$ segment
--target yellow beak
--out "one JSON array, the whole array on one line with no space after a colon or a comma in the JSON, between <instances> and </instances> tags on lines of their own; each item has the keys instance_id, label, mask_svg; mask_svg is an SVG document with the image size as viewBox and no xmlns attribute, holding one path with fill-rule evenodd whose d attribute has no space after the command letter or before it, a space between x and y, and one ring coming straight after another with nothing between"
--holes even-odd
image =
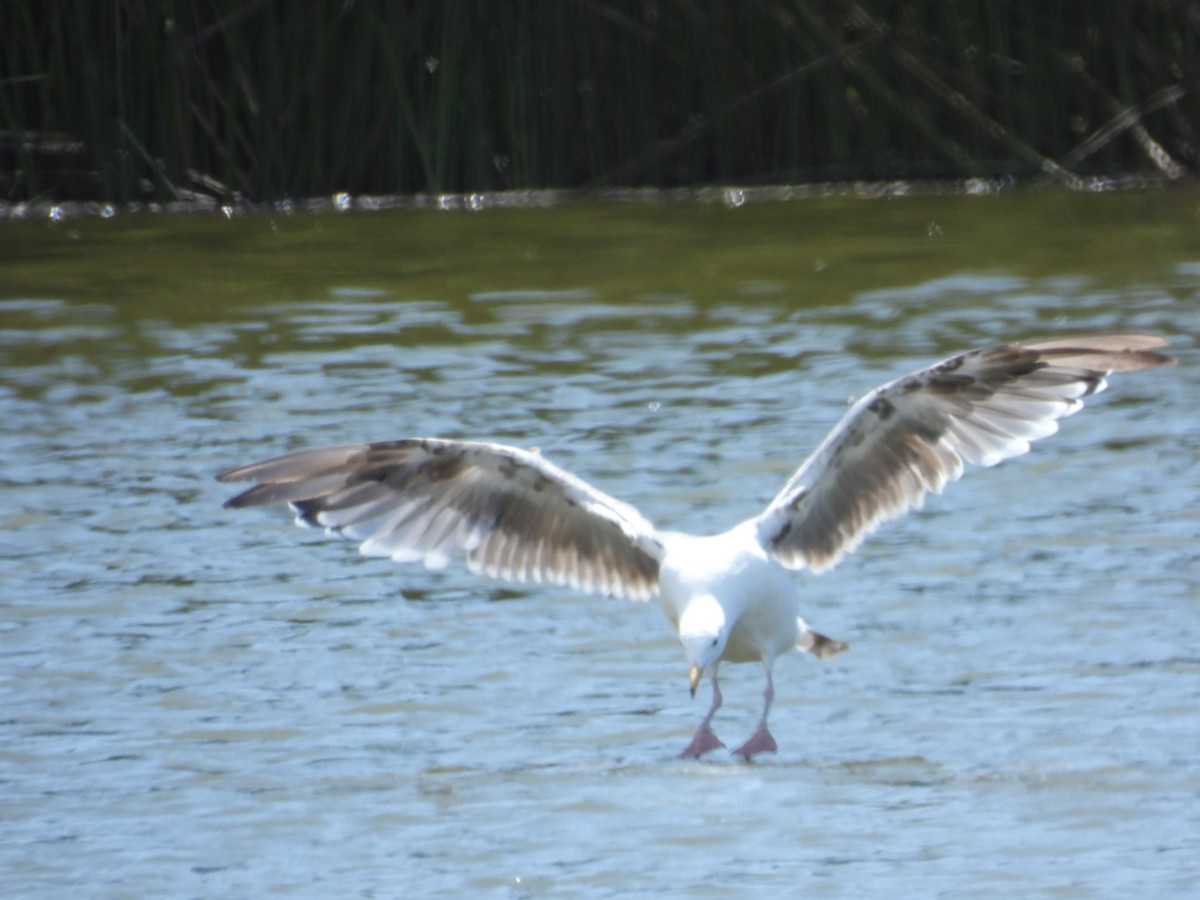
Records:
<instances>
[{"instance_id":1,"label":"yellow beak","mask_svg":"<svg viewBox=\"0 0 1200 900\"><path fill-rule=\"evenodd\" d=\"M702 671L697 665L692 665L689 671L689 680L691 697L694 697L699 683L702 677Z\"/></svg>"}]
</instances>

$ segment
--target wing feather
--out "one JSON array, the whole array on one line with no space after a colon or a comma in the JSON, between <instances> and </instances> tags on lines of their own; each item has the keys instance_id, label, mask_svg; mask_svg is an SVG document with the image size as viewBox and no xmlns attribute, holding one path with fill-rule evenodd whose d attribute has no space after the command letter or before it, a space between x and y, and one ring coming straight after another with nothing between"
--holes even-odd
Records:
<instances>
[{"instance_id":1,"label":"wing feather","mask_svg":"<svg viewBox=\"0 0 1200 900\"><path fill-rule=\"evenodd\" d=\"M1175 360L1155 351L1167 342L1158 336L1128 334L1075 337L991 347L964 353L884 385L859 400L756 520L759 540L784 566L821 571L830 568L882 522L921 506L926 492L940 492L947 483L960 479L966 464L989 466L1028 451L1031 443L1056 432L1058 420L1079 410L1085 398L1106 388L1105 375L1170 364Z\"/></svg>"},{"instance_id":2,"label":"wing feather","mask_svg":"<svg viewBox=\"0 0 1200 900\"><path fill-rule=\"evenodd\" d=\"M658 570L663 550L654 527L632 507L606 495L534 453L498 444L427 439L412 439L303 451L224 472L217 477L221 482L252 481L257 483L225 503L232 508L287 502L302 525L315 526L359 542L362 554L387 556L399 562L420 560L433 569L445 566L454 554L463 554L472 570L509 581L546 581L616 596L645 599L657 592Z\"/></svg>"}]
</instances>

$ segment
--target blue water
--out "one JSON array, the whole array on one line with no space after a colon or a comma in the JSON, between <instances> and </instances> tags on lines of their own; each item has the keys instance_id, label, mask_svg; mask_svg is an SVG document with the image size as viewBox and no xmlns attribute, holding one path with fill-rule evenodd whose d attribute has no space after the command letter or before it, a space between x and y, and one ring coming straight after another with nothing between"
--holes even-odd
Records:
<instances>
[{"instance_id":1,"label":"blue water","mask_svg":"<svg viewBox=\"0 0 1200 900\"><path fill-rule=\"evenodd\" d=\"M1200 871L1200 376L1200 257L1193 195L1050 195L698 207L589 207L491 212L6 223L0 261L0 863L5 895L25 897L494 896L498 897L1193 896ZM719 752L698 762L676 760L708 703L689 699L682 655L656 607L494 584L454 566L442 574L357 556L352 546L292 527L282 510L225 512L217 470L304 446L415 435L490 438L533 447L669 528L717 530L759 510L859 392L966 346L1071 332L1133 329L1170 335L1180 366L1122 377L1028 456L966 477L819 578L800 573L812 626L853 645L827 664L796 656L779 662L772 724L781 752L746 765ZM757 666L727 666L717 732L733 747L754 728L763 683Z\"/></svg>"}]
</instances>

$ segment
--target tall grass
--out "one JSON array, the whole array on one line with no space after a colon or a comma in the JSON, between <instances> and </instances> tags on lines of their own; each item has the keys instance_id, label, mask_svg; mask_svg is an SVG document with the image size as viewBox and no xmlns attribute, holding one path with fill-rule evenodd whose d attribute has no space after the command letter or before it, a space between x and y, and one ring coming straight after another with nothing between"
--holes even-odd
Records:
<instances>
[{"instance_id":1,"label":"tall grass","mask_svg":"<svg viewBox=\"0 0 1200 900\"><path fill-rule=\"evenodd\" d=\"M0 198L183 199L195 194L261 201L345 192L385 194L553 187L642 186L985 175L1038 175L1069 184L1096 173L1151 172L1173 177L1200 168L1200 5L1196 0L1073 1L967 0L710 0L407 0L8 0L0 4Z\"/></svg>"}]
</instances>

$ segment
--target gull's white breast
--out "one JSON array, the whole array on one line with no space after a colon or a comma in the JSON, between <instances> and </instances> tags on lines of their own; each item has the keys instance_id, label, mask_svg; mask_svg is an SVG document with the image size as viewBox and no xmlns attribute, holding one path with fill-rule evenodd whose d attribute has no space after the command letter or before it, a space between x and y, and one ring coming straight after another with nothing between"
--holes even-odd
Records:
<instances>
[{"instance_id":1,"label":"gull's white breast","mask_svg":"<svg viewBox=\"0 0 1200 900\"><path fill-rule=\"evenodd\" d=\"M755 661L776 656L792 648L799 637L798 592L788 572L766 552L757 540L755 522L749 521L721 534L702 537L676 533L664 535L665 552L660 569L660 598L665 614L677 632L684 611L695 598L712 597L721 605L731 629L723 659L733 662Z\"/></svg>"}]
</instances>

